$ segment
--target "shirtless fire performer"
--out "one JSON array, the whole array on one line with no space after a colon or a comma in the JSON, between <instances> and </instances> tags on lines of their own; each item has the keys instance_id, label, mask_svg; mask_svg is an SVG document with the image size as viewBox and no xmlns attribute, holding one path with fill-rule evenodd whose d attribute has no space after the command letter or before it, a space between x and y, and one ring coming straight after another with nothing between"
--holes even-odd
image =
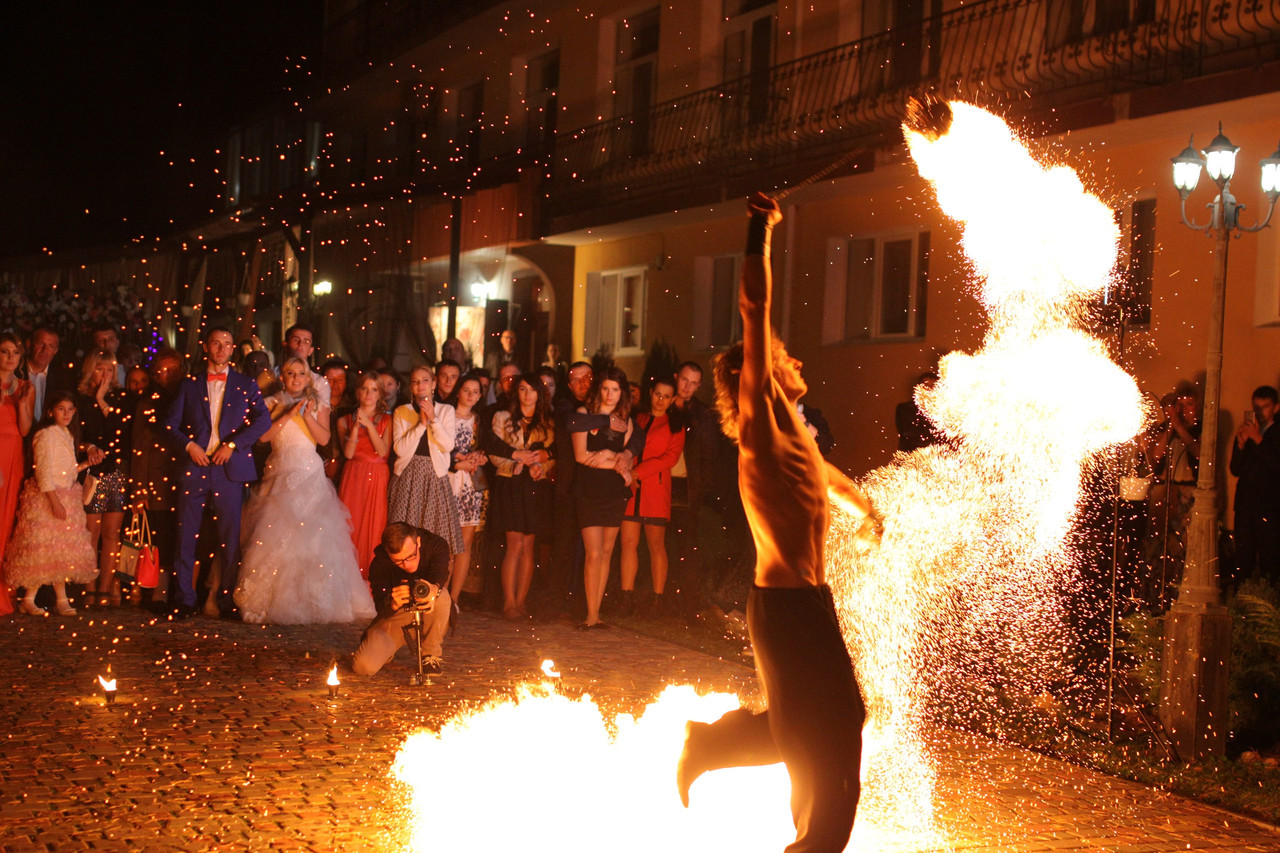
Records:
<instances>
[{"instance_id":1,"label":"shirtless fire performer","mask_svg":"<svg viewBox=\"0 0 1280 853\"><path fill-rule=\"evenodd\" d=\"M782 215L775 201L758 192L747 201L750 220L739 302L743 323L743 341L715 360L716 399L725 433L739 442L739 489L758 553L753 584L748 601L748 627L768 711L758 714L739 708L711 724L689 722L677 772L678 793L687 808L691 784L704 772L720 768L785 762L791 781L791 808L798 835L786 853L841 853L849 840L860 792L859 777L864 709L854 670L840 631L832 595L825 582L823 541L828 521L828 487L843 509L865 520L858 536L875 541L875 527L869 502L843 474L825 463L795 404L808 390L800 374L801 363L787 354L769 326L771 304L770 233Z\"/></svg>"}]
</instances>

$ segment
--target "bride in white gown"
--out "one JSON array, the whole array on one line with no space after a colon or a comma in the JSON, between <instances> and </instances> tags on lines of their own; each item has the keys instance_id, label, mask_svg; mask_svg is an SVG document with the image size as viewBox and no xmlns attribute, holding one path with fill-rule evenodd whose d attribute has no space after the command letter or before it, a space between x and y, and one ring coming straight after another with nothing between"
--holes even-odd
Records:
<instances>
[{"instance_id":1,"label":"bride in white gown","mask_svg":"<svg viewBox=\"0 0 1280 853\"><path fill-rule=\"evenodd\" d=\"M367 585L361 577L350 532L350 516L325 473L315 445L327 441L329 410L317 399L308 366L301 359L291 358L282 367L283 390L266 401L272 412L272 425L262 440L272 443L263 478L244 507L241 530L242 564L235 599L245 622L285 624L330 623L372 619L376 611Z\"/></svg>"}]
</instances>

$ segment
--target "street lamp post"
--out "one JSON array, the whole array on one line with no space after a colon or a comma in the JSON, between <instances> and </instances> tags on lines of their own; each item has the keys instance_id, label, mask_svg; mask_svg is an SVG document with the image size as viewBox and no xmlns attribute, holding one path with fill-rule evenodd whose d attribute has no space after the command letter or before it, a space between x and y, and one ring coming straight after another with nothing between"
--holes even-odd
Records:
<instances>
[{"instance_id":1,"label":"street lamp post","mask_svg":"<svg viewBox=\"0 0 1280 853\"><path fill-rule=\"evenodd\" d=\"M1230 623L1219 586L1217 524L1219 503L1217 486L1218 422L1228 247L1233 233L1257 231L1268 225L1280 191L1280 150L1262 162L1262 188L1271 203L1264 220L1253 226L1241 226L1238 215L1244 208L1229 191L1238 149L1223 135L1220 124L1218 135L1201 155L1191 145L1173 160L1174 183L1181 195L1182 222L1190 228L1206 232L1215 239L1215 264L1206 368L1198 477L1187 533L1186 558L1178 595L1165 620L1163 676L1160 700L1160 717L1179 755L1186 759L1224 754L1228 729L1228 663L1230 647ZM1208 206L1211 221L1202 225L1187 217L1186 200L1197 184L1202 166L1217 185L1219 194Z\"/></svg>"}]
</instances>

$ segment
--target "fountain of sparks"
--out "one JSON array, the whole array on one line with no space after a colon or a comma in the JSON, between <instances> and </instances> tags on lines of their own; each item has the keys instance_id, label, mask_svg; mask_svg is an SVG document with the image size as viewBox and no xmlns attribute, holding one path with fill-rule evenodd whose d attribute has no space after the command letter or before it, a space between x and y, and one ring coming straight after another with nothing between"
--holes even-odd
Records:
<instances>
[{"instance_id":1,"label":"fountain of sparks","mask_svg":"<svg viewBox=\"0 0 1280 853\"><path fill-rule=\"evenodd\" d=\"M1083 471L1095 455L1135 434L1142 422L1140 398L1134 382L1107 358L1104 346L1079 328L1086 301L1109 283L1118 235L1111 213L1066 168L1046 168L1034 160L1001 119L970 105L953 102L905 133L921 174L934 185L941 209L964 225L964 245L990 326L977 353L952 353L941 361L939 382L918 401L947 443L900 456L862 482L885 522L882 544L870 552L852 550L852 521L834 509L827 543L828 569L868 707L863 769L864 795L851 849L933 849L947 844L934 812L934 763L927 743L930 725L949 716L995 715L1033 700L1062 679L1070 638L1061 596L1075 576L1067 537L1080 504ZM393 773L412 790L413 849L526 850L780 850L793 838L785 770L780 766L708 773L694 785L690 810L680 808L673 784L685 719L712 721L739 703L733 696L671 686L639 716L607 716L588 696L568 697L546 682L454 718L439 732L414 733L398 756Z\"/></svg>"},{"instance_id":2,"label":"fountain of sparks","mask_svg":"<svg viewBox=\"0 0 1280 853\"><path fill-rule=\"evenodd\" d=\"M946 442L899 457L862 483L886 522L880 549L864 556L849 551L851 520L834 514L828 537L828 567L869 709L863 777L867 808L886 824L924 835L932 821L933 766L924 738L929 724L943 718L998 725L1001 717L1029 710L1050 687L1070 681L1071 636L1062 594L1075 583L1075 563L1066 539L1081 503L1083 470L1097 454L1137 433L1144 413L1133 379L1109 360L1103 344L1079 328L1087 301L1108 284L1119 234L1111 212L1066 168L1047 168L1035 161L1002 120L969 104L955 103L941 110L946 133L924 121L905 135L921 175L932 183L942 210L963 224L963 244L989 324L981 349L972 354L953 352L940 361L939 381L917 401Z\"/></svg>"}]
</instances>

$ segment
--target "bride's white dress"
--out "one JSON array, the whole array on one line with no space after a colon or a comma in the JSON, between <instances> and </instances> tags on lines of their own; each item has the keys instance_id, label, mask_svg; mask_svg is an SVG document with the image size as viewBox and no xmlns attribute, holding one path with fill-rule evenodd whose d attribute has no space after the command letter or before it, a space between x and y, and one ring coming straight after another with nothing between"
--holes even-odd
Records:
<instances>
[{"instance_id":1,"label":"bride's white dress","mask_svg":"<svg viewBox=\"0 0 1280 853\"><path fill-rule=\"evenodd\" d=\"M255 487L243 511L241 531L242 563L235 599L245 622L284 624L332 623L372 619L376 612L369 589L360 574L351 534L349 514L325 473L314 443L297 417L290 418L271 440L272 449L261 482Z\"/></svg>"}]
</instances>

